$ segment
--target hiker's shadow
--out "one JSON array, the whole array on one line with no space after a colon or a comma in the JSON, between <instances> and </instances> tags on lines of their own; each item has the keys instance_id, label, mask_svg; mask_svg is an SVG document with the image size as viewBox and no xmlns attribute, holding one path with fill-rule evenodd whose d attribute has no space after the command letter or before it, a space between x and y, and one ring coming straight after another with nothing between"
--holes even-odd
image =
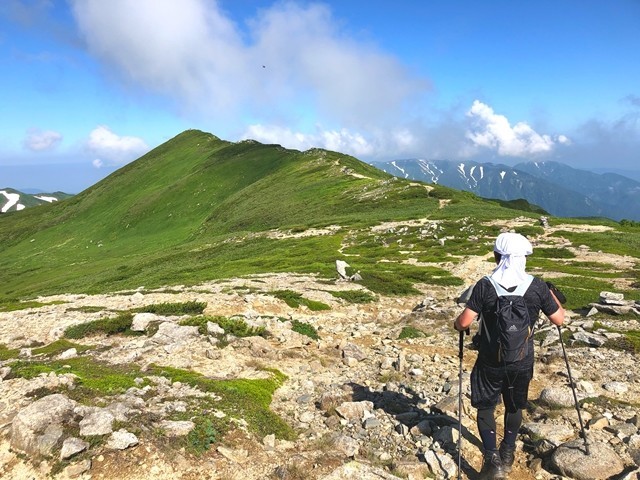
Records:
<instances>
[{"instance_id":1,"label":"hiker's shadow","mask_svg":"<svg viewBox=\"0 0 640 480\"><path fill-rule=\"evenodd\" d=\"M365 386L352 382L348 384L352 390L353 401L371 401L376 409L381 409L396 419L404 427L399 427L398 431L406 434L410 432L416 436L424 435L430 437L455 459L458 458L457 440L453 439L453 430L458 431L458 418L455 418L432 406L426 408L425 402L416 391L404 385L401 392L389 390L377 391ZM462 456L461 467L462 471L468 479L475 480L479 478L479 473ZM462 440L479 448L483 447L481 441L466 428L462 425Z\"/></svg>"}]
</instances>

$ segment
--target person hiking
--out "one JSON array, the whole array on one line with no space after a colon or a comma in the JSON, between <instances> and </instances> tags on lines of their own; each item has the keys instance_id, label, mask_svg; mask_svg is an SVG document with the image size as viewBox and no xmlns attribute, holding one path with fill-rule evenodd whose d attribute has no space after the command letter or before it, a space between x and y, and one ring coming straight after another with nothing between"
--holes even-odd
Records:
<instances>
[{"instance_id":1,"label":"person hiking","mask_svg":"<svg viewBox=\"0 0 640 480\"><path fill-rule=\"evenodd\" d=\"M455 320L454 327L458 332L466 331L477 316L481 318L480 335L477 359L471 374L471 404L477 411L477 426L483 444L484 456L480 479L505 479L514 462L517 434L522 422L522 411L527 405L529 384L533 376L534 353L532 332L541 310L554 325L561 326L564 320L564 310L556 296L542 279L525 273L526 257L533 253L532 245L524 236L514 233L502 233L495 239L494 254L497 265L492 274L481 279L476 283L463 311ZM518 310L519 303L523 323L530 323L517 353L504 348L509 339L501 329L504 322L500 320L506 310L498 312L497 308L504 305L499 298L498 289L501 296L512 294L520 297L509 296L509 309ZM503 440L497 449L495 410L501 398L505 407ZM512 325L508 330L516 330Z\"/></svg>"}]
</instances>

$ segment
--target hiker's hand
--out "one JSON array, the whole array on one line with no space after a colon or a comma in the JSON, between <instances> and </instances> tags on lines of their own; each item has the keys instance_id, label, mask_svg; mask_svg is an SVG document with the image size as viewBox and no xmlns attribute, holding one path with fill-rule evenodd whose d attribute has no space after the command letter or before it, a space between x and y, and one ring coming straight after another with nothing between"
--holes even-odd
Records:
<instances>
[{"instance_id":1,"label":"hiker's hand","mask_svg":"<svg viewBox=\"0 0 640 480\"><path fill-rule=\"evenodd\" d=\"M456 319L453 323L453 327L456 331L461 332L465 332L467 336L468 335L470 334L470 329L469 327L462 329L458 324Z\"/></svg>"},{"instance_id":2,"label":"hiker's hand","mask_svg":"<svg viewBox=\"0 0 640 480\"><path fill-rule=\"evenodd\" d=\"M560 303L562 304L566 303L566 299L565 295L551 282L547 281L545 282L550 290L555 296Z\"/></svg>"}]
</instances>

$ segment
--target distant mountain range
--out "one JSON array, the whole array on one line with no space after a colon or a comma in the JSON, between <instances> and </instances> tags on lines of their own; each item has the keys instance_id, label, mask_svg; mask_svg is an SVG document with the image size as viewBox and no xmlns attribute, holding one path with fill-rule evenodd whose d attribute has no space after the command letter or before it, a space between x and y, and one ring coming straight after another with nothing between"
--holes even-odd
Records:
<instances>
[{"instance_id":1,"label":"distant mountain range","mask_svg":"<svg viewBox=\"0 0 640 480\"><path fill-rule=\"evenodd\" d=\"M21 210L25 208L40 205L46 203L50 203L71 197L71 195L61 192L47 193L29 194L10 188L0 189L0 213L4 213Z\"/></svg>"},{"instance_id":2,"label":"distant mountain range","mask_svg":"<svg viewBox=\"0 0 640 480\"><path fill-rule=\"evenodd\" d=\"M521 163L511 167L500 164L471 162L457 162L438 160L406 159L384 162L373 163L377 168L401 178L417 180L472 192L482 197L505 200L524 199L541 207L552 215L568 217L606 217L618 221L622 219L640 220L640 182L617 174L609 173L600 174L573 168L558 162L533 162Z\"/></svg>"}]
</instances>

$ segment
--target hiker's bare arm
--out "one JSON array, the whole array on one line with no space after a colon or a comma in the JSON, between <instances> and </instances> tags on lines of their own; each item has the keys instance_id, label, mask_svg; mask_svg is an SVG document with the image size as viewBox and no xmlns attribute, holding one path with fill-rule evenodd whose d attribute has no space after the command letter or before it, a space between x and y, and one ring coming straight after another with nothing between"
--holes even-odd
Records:
<instances>
[{"instance_id":1,"label":"hiker's bare arm","mask_svg":"<svg viewBox=\"0 0 640 480\"><path fill-rule=\"evenodd\" d=\"M551 290L550 292L559 307L557 311L552 314L548 317L551 322L555 325L560 326L564 323L564 309L554 293Z\"/></svg>"},{"instance_id":2,"label":"hiker's bare arm","mask_svg":"<svg viewBox=\"0 0 640 480\"><path fill-rule=\"evenodd\" d=\"M467 306L463 311L457 318L454 323L454 328L459 331L463 331L467 330L473 321L474 321L478 314L469 308Z\"/></svg>"}]
</instances>

